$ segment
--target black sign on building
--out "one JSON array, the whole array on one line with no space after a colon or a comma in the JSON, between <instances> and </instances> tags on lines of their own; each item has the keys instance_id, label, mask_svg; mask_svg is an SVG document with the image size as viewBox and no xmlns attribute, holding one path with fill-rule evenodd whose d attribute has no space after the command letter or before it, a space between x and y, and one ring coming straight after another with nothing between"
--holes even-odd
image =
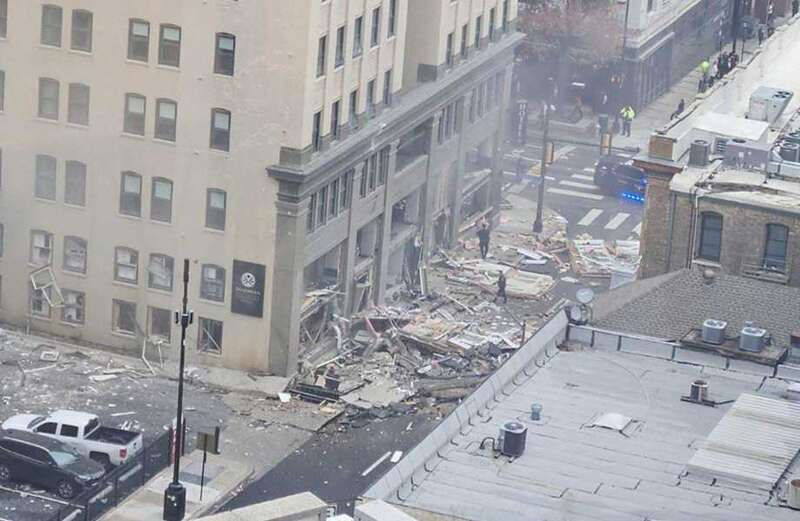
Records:
<instances>
[{"instance_id":1,"label":"black sign on building","mask_svg":"<svg viewBox=\"0 0 800 521\"><path fill-rule=\"evenodd\" d=\"M265 280L265 266L260 264L251 263L246 261L234 260L233 265L233 285L231 305L231 311L234 313L256 317L263 317L263 311Z\"/></svg>"},{"instance_id":2,"label":"black sign on building","mask_svg":"<svg viewBox=\"0 0 800 521\"><path fill-rule=\"evenodd\" d=\"M522 99L517 102L517 115L516 121L517 125L516 132L517 141L518 145L525 145L527 140L528 122L528 103L526 99Z\"/></svg>"}]
</instances>

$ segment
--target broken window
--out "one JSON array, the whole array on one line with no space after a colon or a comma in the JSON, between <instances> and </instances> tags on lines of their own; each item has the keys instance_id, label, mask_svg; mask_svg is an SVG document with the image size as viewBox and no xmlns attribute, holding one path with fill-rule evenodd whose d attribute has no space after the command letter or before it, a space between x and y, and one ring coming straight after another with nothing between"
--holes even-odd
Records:
<instances>
[{"instance_id":1,"label":"broken window","mask_svg":"<svg viewBox=\"0 0 800 521\"><path fill-rule=\"evenodd\" d=\"M171 338L171 334L172 314L170 310L153 307L148 307L148 336L164 340L165 342L169 343Z\"/></svg>"},{"instance_id":2,"label":"broken window","mask_svg":"<svg viewBox=\"0 0 800 521\"><path fill-rule=\"evenodd\" d=\"M61 313L62 313L61 320L71 324L84 324L85 320L85 295L83 292L64 289L62 292L64 303Z\"/></svg>"},{"instance_id":3,"label":"broken window","mask_svg":"<svg viewBox=\"0 0 800 521\"><path fill-rule=\"evenodd\" d=\"M211 264L203 264L202 271L200 297L204 299L220 302L224 302L225 288L225 269L219 266Z\"/></svg>"},{"instance_id":4,"label":"broken window","mask_svg":"<svg viewBox=\"0 0 800 521\"><path fill-rule=\"evenodd\" d=\"M43 298L49 307L61 307L64 303L63 297L59 288L55 280L54 274L52 270L48 265L31 273L29 277L34 296L38 298Z\"/></svg>"},{"instance_id":5,"label":"broken window","mask_svg":"<svg viewBox=\"0 0 800 521\"><path fill-rule=\"evenodd\" d=\"M31 232L31 238L30 263L37 266L43 266L51 264L52 244L53 238L51 233L39 230L35 230Z\"/></svg>"},{"instance_id":6,"label":"broken window","mask_svg":"<svg viewBox=\"0 0 800 521\"><path fill-rule=\"evenodd\" d=\"M151 254L148 267L148 287L168 291L172 291L173 286L174 258L161 254Z\"/></svg>"},{"instance_id":7,"label":"broken window","mask_svg":"<svg viewBox=\"0 0 800 521\"><path fill-rule=\"evenodd\" d=\"M112 327L115 332L125 334L136 335L136 303L114 299L112 309Z\"/></svg>"},{"instance_id":8,"label":"broken window","mask_svg":"<svg viewBox=\"0 0 800 521\"><path fill-rule=\"evenodd\" d=\"M63 270L79 273L86 273L87 261L87 242L82 238L68 236L64 238L64 249Z\"/></svg>"},{"instance_id":9,"label":"broken window","mask_svg":"<svg viewBox=\"0 0 800 521\"><path fill-rule=\"evenodd\" d=\"M65 184L64 203L79 206L85 206L86 172L86 164L76 161L66 161L65 166Z\"/></svg>"},{"instance_id":10,"label":"broken window","mask_svg":"<svg viewBox=\"0 0 800 521\"><path fill-rule=\"evenodd\" d=\"M201 317L199 318L198 345L198 349L201 351L214 354L221 354L222 350L222 345L223 323L220 321Z\"/></svg>"},{"instance_id":11,"label":"broken window","mask_svg":"<svg viewBox=\"0 0 800 521\"><path fill-rule=\"evenodd\" d=\"M126 215L139 217L141 214L141 199L142 181L141 176L133 172L123 172L121 177L120 200L120 213Z\"/></svg>"},{"instance_id":12,"label":"broken window","mask_svg":"<svg viewBox=\"0 0 800 521\"><path fill-rule=\"evenodd\" d=\"M124 247L117 247L115 250L115 280L134 284L138 283L138 251Z\"/></svg>"},{"instance_id":13,"label":"broken window","mask_svg":"<svg viewBox=\"0 0 800 521\"><path fill-rule=\"evenodd\" d=\"M50 307L49 302L52 291L50 286L42 289L37 289L31 286L30 289L30 313L35 316L47 318L50 318Z\"/></svg>"}]
</instances>

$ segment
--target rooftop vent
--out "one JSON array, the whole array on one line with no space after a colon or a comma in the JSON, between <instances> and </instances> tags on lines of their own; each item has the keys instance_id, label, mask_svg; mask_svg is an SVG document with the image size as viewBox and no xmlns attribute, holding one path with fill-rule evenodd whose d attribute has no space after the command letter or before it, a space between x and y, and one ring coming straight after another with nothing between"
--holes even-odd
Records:
<instances>
[{"instance_id":1,"label":"rooftop vent","mask_svg":"<svg viewBox=\"0 0 800 521\"><path fill-rule=\"evenodd\" d=\"M789 507L796 510L800 509L800 479L793 479L788 482L786 499Z\"/></svg>"},{"instance_id":2,"label":"rooftop vent","mask_svg":"<svg viewBox=\"0 0 800 521\"><path fill-rule=\"evenodd\" d=\"M520 423L515 421L511 421L506 423L501 427L498 440L499 444L499 452L504 455L509 457L516 458L520 457L524 453L526 446L527 428Z\"/></svg>"},{"instance_id":3,"label":"rooftop vent","mask_svg":"<svg viewBox=\"0 0 800 521\"><path fill-rule=\"evenodd\" d=\"M746 323L745 327L741 330L739 346L740 350L748 352L758 352L762 351L766 343L767 331L763 329L755 327L750 323Z\"/></svg>"},{"instance_id":4,"label":"rooftop vent","mask_svg":"<svg viewBox=\"0 0 800 521\"><path fill-rule=\"evenodd\" d=\"M794 142L784 141L780 145L780 156L784 161L799 162L800 160L800 144Z\"/></svg>"},{"instance_id":5,"label":"rooftop vent","mask_svg":"<svg viewBox=\"0 0 800 521\"><path fill-rule=\"evenodd\" d=\"M727 322L720 320L712 319L708 319L703 322L702 333L702 341L711 344L720 345L724 343L726 338L726 334Z\"/></svg>"}]
</instances>

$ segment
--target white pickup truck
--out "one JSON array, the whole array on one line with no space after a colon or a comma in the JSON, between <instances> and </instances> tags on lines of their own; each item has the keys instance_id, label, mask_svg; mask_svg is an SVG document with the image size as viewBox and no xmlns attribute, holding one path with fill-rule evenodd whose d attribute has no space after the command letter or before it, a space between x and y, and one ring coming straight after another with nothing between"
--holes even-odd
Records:
<instances>
[{"instance_id":1,"label":"white pickup truck","mask_svg":"<svg viewBox=\"0 0 800 521\"><path fill-rule=\"evenodd\" d=\"M141 433L101 426L97 415L78 411L58 410L48 416L25 414L16 415L3 422L2 429L16 429L37 433L57 439L72 446L80 453L104 465L108 468L112 465L116 466L122 464L142 450L143 440Z\"/></svg>"}]
</instances>

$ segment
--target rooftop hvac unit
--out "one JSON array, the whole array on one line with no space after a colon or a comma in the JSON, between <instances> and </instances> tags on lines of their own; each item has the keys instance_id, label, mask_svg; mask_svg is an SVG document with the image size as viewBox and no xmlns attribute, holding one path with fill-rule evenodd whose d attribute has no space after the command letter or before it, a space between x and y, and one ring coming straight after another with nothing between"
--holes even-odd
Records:
<instances>
[{"instance_id":1,"label":"rooftop hvac unit","mask_svg":"<svg viewBox=\"0 0 800 521\"><path fill-rule=\"evenodd\" d=\"M708 165L710 152L710 145L707 141L698 139L691 143L690 147L689 166L704 167Z\"/></svg>"},{"instance_id":2,"label":"rooftop hvac unit","mask_svg":"<svg viewBox=\"0 0 800 521\"><path fill-rule=\"evenodd\" d=\"M716 155L720 155L724 156L728 141L730 141L726 138L716 138L715 143L714 151Z\"/></svg>"},{"instance_id":3,"label":"rooftop hvac unit","mask_svg":"<svg viewBox=\"0 0 800 521\"><path fill-rule=\"evenodd\" d=\"M750 97L749 111L747 117L754 120L765 121L771 124L775 122L782 114L793 97L793 93L789 91L761 86Z\"/></svg>"},{"instance_id":4,"label":"rooftop hvac unit","mask_svg":"<svg viewBox=\"0 0 800 521\"><path fill-rule=\"evenodd\" d=\"M723 344L726 338L726 332L727 322L720 320L708 319L704 321L702 329L702 338L703 342L711 344L719 345Z\"/></svg>"},{"instance_id":5,"label":"rooftop hvac unit","mask_svg":"<svg viewBox=\"0 0 800 521\"><path fill-rule=\"evenodd\" d=\"M741 330L739 346L740 350L748 352L759 352L763 350L766 340L767 331L763 329L751 326L752 325L747 325Z\"/></svg>"},{"instance_id":6,"label":"rooftop hvac unit","mask_svg":"<svg viewBox=\"0 0 800 521\"><path fill-rule=\"evenodd\" d=\"M724 158L724 164L739 168L748 169L765 170L770 158L770 147L762 143L741 139L733 139L728 141L725 147Z\"/></svg>"},{"instance_id":7,"label":"rooftop hvac unit","mask_svg":"<svg viewBox=\"0 0 800 521\"><path fill-rule=\"evenodd\" d=\"M515 421L511 421L506 423L501 427L498 440L500 453L506 456L517 458L521 456L524 452L526 447L527 428L520 423Z\"/></svg>"},{"instance_id":8,"label":"rooftop hvac unit","mask_svg":"<svg viewBox=\"0 0 800 521\"><path fill-rule=\"evenodd\" d=\"M792 143L800 144L800 129L797 129L793 131L788 133L783 136L784 141Z\"/></svg>"},{"instance_id":9,"label":"rooftop hvac unit","mask_svg":"<svg viewBox=\"0 0 800 521\"><path fill-rule=\"evenodd\" d=\"M800 162L800 144L785 141L780 144L780 156L783 160L793 162Z\"/></svg>"}]
</instances>

